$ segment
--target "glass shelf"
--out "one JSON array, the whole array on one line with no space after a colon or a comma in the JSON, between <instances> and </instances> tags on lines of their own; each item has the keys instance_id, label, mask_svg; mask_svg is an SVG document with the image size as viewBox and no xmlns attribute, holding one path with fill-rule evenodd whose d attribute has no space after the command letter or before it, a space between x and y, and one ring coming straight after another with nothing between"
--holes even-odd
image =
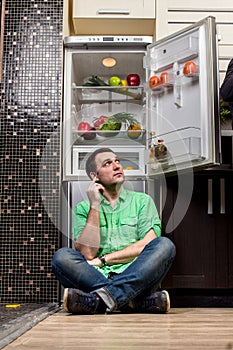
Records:
<instances>
[{"instance_id":1,"label":"glass shelf","mask_svg":"<svg viewBox=\"0 0 233 350\"><path fill-rule=\"evenodd\" d=\"M94 103L109 102L127 102L142 103L144 96L144 86L135 86L137 87L128 86L124 87L120 86L92 86L94 87L86 86L78 86L73 84L72 89L80 104Z\"/></svg>"},{"instance_id":2,"label":"glass shelf","mask_svg":"<svg viewBox=\"0 0 233 350\"><path fill-rule=\"evenodd\" d=\"M122 130L116 131L112 130L108 131L94 130L89 131L87 136L81 136L79 135L77 130L73 130L73 145L94 145L99 144L104 141L112 143L120 143L121 145L122 141L125 145L127 144L127 140L130 141L135 141L140 144L145 144L146 136L146 130L143 129L138 132L139 131L132 131Z\"/></svg>"}]
</instances>

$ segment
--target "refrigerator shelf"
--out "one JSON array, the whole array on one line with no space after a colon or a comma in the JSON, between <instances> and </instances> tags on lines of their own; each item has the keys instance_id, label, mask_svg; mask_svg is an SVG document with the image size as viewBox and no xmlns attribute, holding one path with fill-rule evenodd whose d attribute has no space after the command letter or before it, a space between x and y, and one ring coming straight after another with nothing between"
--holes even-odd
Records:
<instances>
[{"instance_id":1,"label":"refrigerator shelf","mask_svg":"<svg viewBox=\"0 0 233 350\"><path fill-rule=\"evenodd\" d=\"M141 103L144 97L144 86L138 86L134 87L130 86L123 86L125 87L119 86L92 86L94 87L86 86L79 86L73 85L72 88L75 95L77 95L78 101L82 104L98 102L100 103L103 102L126 102L133 101Z\"/></svg>"},{"instance_id":2,"label":"refrigerator shelf","mask_svg":"<svg viewBox=\"0 0 233 350\"><path fill-rule=\"evenodd\" d=\"M89 132L90 136L85 138L85 137L78 135L78 131L76 130L73 131L73 141L74 139L73 145L96 145L103 141L108 140L112 142L114 140L119 142L124 142L128 140L132 140L137 142L141 144L145 144L146 140L146 131L147 130L143 129L139 131L135 131L119 130L116 131L112 130L108 130L110 131L104 130L105 131L97 130L91 131ZM129 135L130 133L131 137Z\"/></svg>"}]
</instances>

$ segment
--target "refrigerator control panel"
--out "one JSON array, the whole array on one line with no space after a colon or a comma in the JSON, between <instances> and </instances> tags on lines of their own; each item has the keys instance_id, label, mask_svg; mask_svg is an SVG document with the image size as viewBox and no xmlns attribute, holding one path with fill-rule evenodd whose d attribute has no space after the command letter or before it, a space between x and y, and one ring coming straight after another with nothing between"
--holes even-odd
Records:
<instances>
[{"instance_id":1,"label":"refrigerator control panel","mask_svg":"<svg viewBox=\"0 0 233 350\"><path fill-rule=\"evenodd\" d=\"M120 45L129 45L144 46L144 47L153 42L153 37L151 36L111 36L108 35L104 36L69 36L64 38L64 43L65 47L75 47L85 45L87 46L91 44L105 45L105 46L109 44Z\"/></svg>"}]
</instances>

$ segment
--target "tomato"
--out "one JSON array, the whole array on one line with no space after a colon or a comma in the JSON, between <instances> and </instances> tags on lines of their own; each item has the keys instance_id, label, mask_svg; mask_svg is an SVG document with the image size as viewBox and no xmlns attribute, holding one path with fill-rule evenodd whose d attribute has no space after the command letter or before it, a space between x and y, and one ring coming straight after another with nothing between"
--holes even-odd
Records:
<instances>
[{"instance_id":1,"label":"tomato","mask_svg":"<svg viewBox=\"0 0 233 350\"><path fill-rule=\"evenodd\" d=\"M78 126L78 134L81 136L85 135L88 131L90 131L92 127L91 126L88 122L80 122Z\"/></svg>"},{"instance_id":2,"label":"tomato","mask_svg":"<svg viewBox=\"0 0 233 350\"><path fill-rule=\"evenodd\" d=\"M162 72L160 75L160 79L161 83L165 85L169 83L169 79L168 74L167 72Z\"/></svg>"},{"instance_id":3,"label":"tomato","mask_svg":"<svg viewBox=\"0 0 233 350\"><path fill-rule=\"evenodd\" d=\"M159 77L157 76L152 76L149 80L149 86L152 90L156 88L157 86L161 84L161 81Z\"/></svg>"},{"instance_id":4,"label":"tomato","mask_svg":"<svg viewBox=\"0 0 233 350\"><path fill-rule=\"evenodd\" d=\"M197 72L197 67L195 63L191 61L187 61L189 62L186 62L183 68L183 74L186 76L194 76Z\"/></svg>"}]
</instances>

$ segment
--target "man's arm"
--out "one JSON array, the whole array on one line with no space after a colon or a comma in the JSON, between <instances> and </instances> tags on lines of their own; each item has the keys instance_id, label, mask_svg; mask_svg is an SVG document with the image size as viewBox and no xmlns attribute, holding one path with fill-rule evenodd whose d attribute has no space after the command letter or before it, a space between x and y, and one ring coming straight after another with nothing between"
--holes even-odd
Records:
<instances>
[{"instance_id":1,"label":"man's arm","mask_svg":"<svg viewBox=\"0 0 233 350\"><path fill-rule=\"evenodd\" d=\"M99 211L101 199L100 198L100 191L104 191L104 187L100 184L96 182L96 178L94 178L89 187L87 193L90 203L90 210L88 214L86 224L79 237L75 243L75 249L81 252L86 259L89 260L93 259L96 255L99 249L100 243L100 225L99 223L100 219L100 215Z\"/></svg>"},{"instance_id":2,"label":"man's arm","mask_svg":"<svg viewBox=\"0 0 233 350\"><path fill-rule=\"evenodd\" d=\"M161 234L161 222L154 202L151 197L145 194L141 205L138 211L138 221L137 225L138 233L139 237L142 237L138 241L122 249L105 255L106 264L111 265L123 263L127 263L133 260L139 255L147 244ZM100 259L96 258L88 262L92 265L101 266Z\"/></svg>"},{"instance_id":3,"label":"man's arm","mask_svg":"<svg viewBox=\"0 0 233 350\"><path fill-rule=\"evenodd\" d=\"M229 64L227 70L226 75L220 89L220 94L223 100L228 102L232 102L233 100L233 59L232 59Z\"/></svg>"},{"instance_id":4,"label":"man's arm","mask_svg":"<svg viewBox=\"0 0 233 350\"><path fill-rule=\"evenodd\" d=\"M110 253L105 255L105 260L107 265L123 264L131 261L139 255L147 244L151 241L156 238L156 235L153 229L150 229L148 233L145 236L145 237L138 241L121 250ZM90 265L97 266L101 266L101 262L99 258L95 258L93 259L88 261Z\"/></svg>"}]
</instances>

